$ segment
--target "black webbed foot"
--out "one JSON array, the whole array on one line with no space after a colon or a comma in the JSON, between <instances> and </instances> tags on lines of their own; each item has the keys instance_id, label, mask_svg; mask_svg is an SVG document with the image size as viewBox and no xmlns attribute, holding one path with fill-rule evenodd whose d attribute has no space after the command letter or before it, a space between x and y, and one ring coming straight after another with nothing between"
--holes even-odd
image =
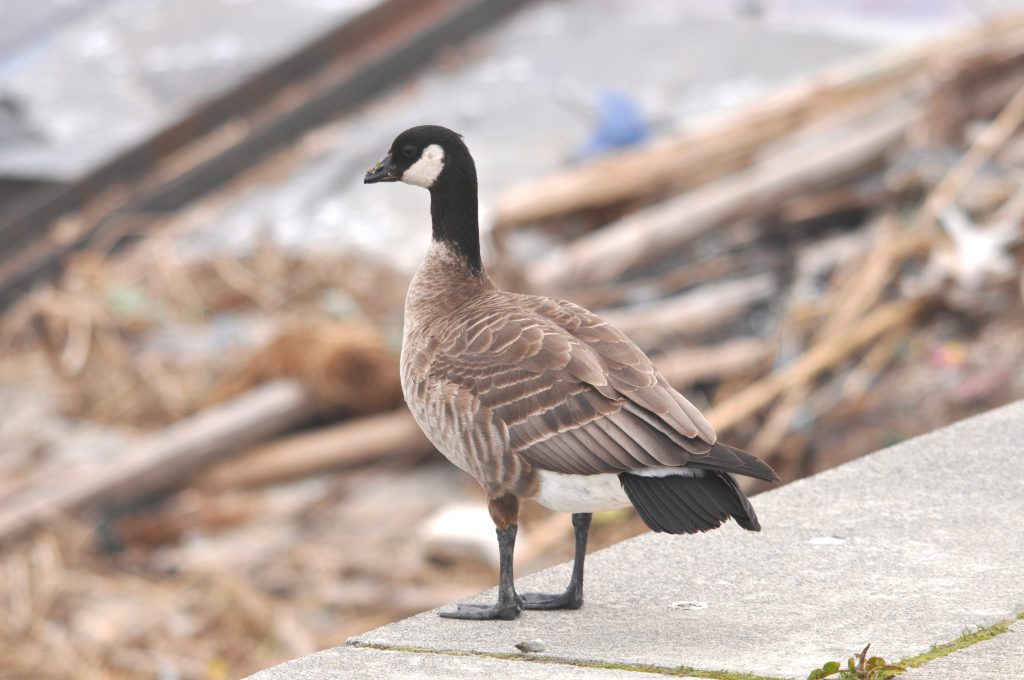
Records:
<instances>
[{"instance_id":1,"label":"black webbed foot","mask_svg":"<svg viewBox=\"0 0 1024 680\"><path fill-rule=\"evenodd\" d=\"M514 604L503 605L499 603L494 605L470 604L458 604L456 610L439 612L439 617L468 620L512 620L518 617L521 608Z\"/></svg>"}]
</instances>

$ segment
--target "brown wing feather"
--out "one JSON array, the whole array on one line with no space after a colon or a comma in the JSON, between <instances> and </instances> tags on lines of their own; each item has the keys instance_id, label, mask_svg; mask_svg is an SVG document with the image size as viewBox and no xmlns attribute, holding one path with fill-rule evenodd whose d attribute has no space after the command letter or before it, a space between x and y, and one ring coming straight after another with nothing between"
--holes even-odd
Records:
<instances>
[{"instance_id":1,"label":"brown wing feather","mask_svg":"<svg viewBox=\"0 0 1024 680\"><path fill-rule=\"evenodd\" d=\"M621 332L587 310L567 302L497 292L472 309L462 309L460 329L438 343L432 356L420 365L431 381L457 386L455 393L472 393L474 419L496 421L491 428L507 432L508 450L499 456L493 445L473 454L487 468L485 478L511 480L519 456L537 468L573 474L593 474L667 465L679 466L709 453L716 440L715 432L700 412L662 378L645 354ZM463 432L464 443L475 450L484 445Z\"/></svg>"}]
</instances>

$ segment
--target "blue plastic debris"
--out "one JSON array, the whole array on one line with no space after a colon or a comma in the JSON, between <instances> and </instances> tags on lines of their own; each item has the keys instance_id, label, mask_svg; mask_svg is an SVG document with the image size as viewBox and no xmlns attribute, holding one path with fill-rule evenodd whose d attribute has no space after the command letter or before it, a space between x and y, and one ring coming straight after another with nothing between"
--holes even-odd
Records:
<instances>
[{"instance_id":1,"label":"blue plastic debris","mask_svg":"<svg viewBox=\"0 0 1024 680\"><path fill-rule=\"evenodd\" d=\"M650 126L639 105L629 94L621 91L608 89L601 92L597 100L595 125L589 138L582 148L576 155L576 160L581 160L606 153L610 150L634 146L646 140L651 134Z\"/></svg>"}]
</instances>

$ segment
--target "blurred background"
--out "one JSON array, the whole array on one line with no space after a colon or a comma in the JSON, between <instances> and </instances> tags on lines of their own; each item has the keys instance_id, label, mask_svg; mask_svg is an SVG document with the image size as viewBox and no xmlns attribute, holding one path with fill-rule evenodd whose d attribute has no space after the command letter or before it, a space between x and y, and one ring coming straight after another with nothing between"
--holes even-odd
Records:
<instances>
[{"instance_id":1,"label":"blurred background","mask_svg":"<svg viewBox=\"0 0 1024 680\"><path fill-rule=\"evenodd\" d=\"M415 187L363 187L362 174L408 125L436 122L462 132L478 162L485 264L503 287L568 298L605 315L648 351L667 378L706 411L724 440L760 454L789 482L1024 395L1021 222L1024 217L1024 3L1007 0L687 0L0 0L0 678L232 678L343 641L346 637L494 585L497 552L481 489L430 448L404 409L396 374L405 287L429 241L428 195ZM519 575L571 557L569 518L526 507L517 554ZM591 539L596 549L646 530L631 510L597 515Z\"/></svg>"}]
</instances>

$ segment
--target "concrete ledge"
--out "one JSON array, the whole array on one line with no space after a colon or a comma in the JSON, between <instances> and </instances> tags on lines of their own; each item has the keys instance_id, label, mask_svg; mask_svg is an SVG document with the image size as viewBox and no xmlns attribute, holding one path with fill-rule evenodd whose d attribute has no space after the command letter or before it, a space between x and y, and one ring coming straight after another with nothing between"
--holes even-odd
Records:
<instances>
[{"instance_id":1,"label":"concrete ledge","mask_svg":"<svg viewBox=\"0 0 1024 680\"><path fill-rule=\"evenodd\" d=\"M477 680L481 678L513 678L525 680L637 680L637 673L625 670L585 667L574 665L499 659L480 656L454 656L442 654L393 651L348 646L328 650L283 664L250 676L249 680L321 680L327 678L343 678L347 680L378 680L384 678L399 678L410 680L443 678L453 680ZM700 680L683 676L680 680Z\"/></svg>"},{"instance_id":2,"label":"concrete ledge","mask_svg":"<svg viewBox=\"0 0 1024 680\"><path fill-rule=\"evenodd\" d=\"M614 664L647 671L684 672L705 677L719 673L748 673L771 678L802 678L828 660L844 660L871 641L872 652L893 661L912 657L958 637L967 629L1009 619L1024 610L1024 530L1024 405L1023 401L921 437L824 473L758 496L753 500L765 531L753 535L732 525L710 534L684 537L647 534L600 552L588 559L586 605L576 612L526 612L515 622L472 622L442 619L431 611L355 637L349 646L421 651L424 677L457 677L468 657L443 654L477 654L516 666L510 677L531 677L538 664L504 660L517 654L515 643L540 637L548 645L542 659L581 664ZM520 589L561 589L569 577L567 564L516 581ZM300 661L258 674L260 680L290 677L321 678ZM491 590L473 599L490 600L496 596ZM1024 646L1024 636L1014 635L1018 651ZM395 677L409 677L396 667Z\"/></svg>"}]
</instances>

